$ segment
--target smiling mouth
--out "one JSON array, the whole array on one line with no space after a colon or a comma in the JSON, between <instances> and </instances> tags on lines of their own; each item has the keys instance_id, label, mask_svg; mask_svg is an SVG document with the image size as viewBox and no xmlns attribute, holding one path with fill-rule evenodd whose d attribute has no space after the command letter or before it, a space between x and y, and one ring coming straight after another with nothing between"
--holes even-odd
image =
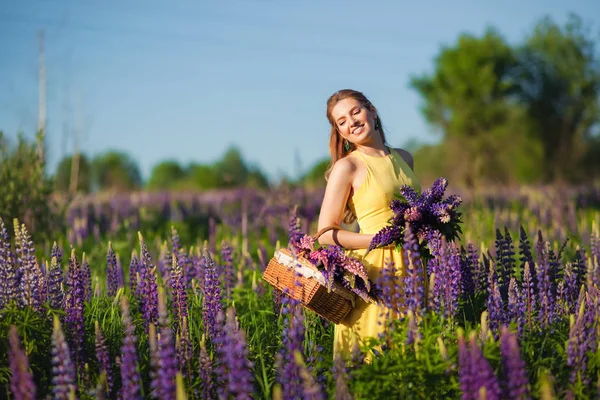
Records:
<instances>
[{"instance_id":1,"label":"smiling mouth","mask_svg":"<svg viewBox=\"0 0 600 400\"><path fill-rule=\"evenodd\" d=\"M361 133L363 129L364 125L365 124L361 125L352 130L352 134L354 134Z\"/></svg>"}]
</instances>

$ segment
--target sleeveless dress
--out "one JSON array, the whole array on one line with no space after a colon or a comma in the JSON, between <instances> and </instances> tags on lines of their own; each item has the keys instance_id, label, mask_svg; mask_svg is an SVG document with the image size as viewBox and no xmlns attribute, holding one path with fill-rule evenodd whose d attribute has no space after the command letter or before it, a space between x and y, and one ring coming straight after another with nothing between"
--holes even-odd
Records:
<instances>
[{"instance_id":1,"label":"sleeveless dress","mask_svg":"<svg viewBox=\"0 0 600 400\"><path fill-rule=\"evenodd\" d=\"M389 220L394 215L389 205L395 194L399 194L399 190L402 185L407 184L419 192L421 188L417 177L404 160L395 150L389 148L390 154L383 156L369 156L356 150L348 155L361 161L366 168L367 172L363 183L354 193L349 200L349 207L357 217L357 222L360 228L360 233L374 234L387 225ZM365 338L372 337L376 338L384 331L383 316L386 311L385 307L370 303L357 299L354 308L340 324L336 324L334 330L334 355L339 353L343 359L349 359L354 346ZM386 248L373 249L365 258L366 249L347 250L346 253L361 260L366 269L370 279L374 282L388 260L394 261L396 267L402 274L406 269L406 264L401 252L390 246ZM367 354L367 361L371 358Z\"/></svg>"}]
</instances>

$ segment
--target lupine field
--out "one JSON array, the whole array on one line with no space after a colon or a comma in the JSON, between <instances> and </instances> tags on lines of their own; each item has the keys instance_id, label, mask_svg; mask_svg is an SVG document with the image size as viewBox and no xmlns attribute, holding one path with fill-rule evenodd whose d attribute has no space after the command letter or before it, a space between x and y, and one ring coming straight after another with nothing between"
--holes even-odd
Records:
<instances>
[{"instance_id":1,"label":"lupine field","mask_svg":"<svg viewBox=\"0 0 600 400\"><path fill-rule=\"evenodd\" d=\"M244 190L205 193L138 193L111 197L89 196L72 203L67 213L67 231L56 231L54 241L33 243L31 229L17 219L0 223L0 397L19 399L47 398L190 399L399 399L553 399L595 399L600 397L600 187L538 188L462 193L463 233L458 241L441 244L426 263L414 264L427 271L427 283L420 274L408 274L404 281L390 279L393 271L384 272L379 281L386 305L401 312L402 317L389 323L385 335L356 348L349 361L333 357L333 325L271 288L260 277L276 248L288 246L288 236L315 232L322 190L279 189L268 192ZM420 276L424 290L405 290ZM407 256L419 259L407 245ZM372 361L364 362L368 352Z\"/></svg>"}]
</instances>

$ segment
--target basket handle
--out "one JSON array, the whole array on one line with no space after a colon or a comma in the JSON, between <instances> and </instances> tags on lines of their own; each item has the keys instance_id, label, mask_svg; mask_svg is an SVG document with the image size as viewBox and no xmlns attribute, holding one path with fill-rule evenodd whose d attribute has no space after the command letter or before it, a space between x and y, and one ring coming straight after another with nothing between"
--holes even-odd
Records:
<instances>
[{"instance_id":1,"label":"basket handle","mask_svg":"<svg viewBox=\"0 0 600 400\"><path fill-rule=\"evenodd\" d=\"M338 225L330 225L326 227L325 227L320 230L315 234L311 237L316 241L317 241L319 237L323 235L325 233L331 230L341 230L342 228Z\"/></svg>"}]
</instances>

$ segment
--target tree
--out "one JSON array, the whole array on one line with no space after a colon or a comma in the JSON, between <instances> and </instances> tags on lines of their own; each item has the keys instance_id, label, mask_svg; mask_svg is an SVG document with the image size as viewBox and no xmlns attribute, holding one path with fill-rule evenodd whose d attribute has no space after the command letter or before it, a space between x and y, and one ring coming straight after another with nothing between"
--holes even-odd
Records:
<instances>
[{"instance_id":1,"label":"tree","mask_svg":"<svg viewBox=\"0 0 600 400\"><path fill-rule=\"evenodd\" d=\"M246 181L248 176L248 168L245 163L239 150L235 147L230 147L223 156L222 159L215 163L214 167L220 180L219 186L224 187L235 187L243 185Z\"/></svg>"},{"instance_id":2,"label":"tree","mask_svg":"<svg viewBox=\"0 0 600 400\"><path fill-rule=\"evenodd\" d=\"M260 188L264 188L268 186L268 180L258 167L250 166L245 162L239 149L235 147L230 147L225 153L221 159L214 164L214 170L219 180L219 187L232 187L247 186Z\"/></svg>"},{"instance_id":3,"label":"tree","mask_svg":"<svg viewBox=\"0 0 600 400\"><path fill-rule=\"evenodd\" d=\"M169 189L174 187L178 182L186 177L186 174L182 167L176 161L168 160L155 165L152 170L150 178L147 185L147 189Z\"/></svg>"},{"instance_id":4,"label":"tree","mask_svg":"<svg viewBox=\"0 0 600 400\"><path fill-rule=\"evenodd\" d=\"M63 158L58 164L54 179L55 190L66 192L68 191L71 183L71 175L72 171L73 157L70 155ZM79 154L79 165L78 176L76 186L76 191L86 193L90 191L90 164L87 158L84 154Z\"/></svg>"},{"instance_id":5,"label":"tree","mask_svg":"<svg viewBox=\"0 0 600 400\"><path fill-rule=\"evenodd\" d=\"M427 121L441 132L443 148L445 152L445 175L454 178L460 178L469 186L486 181L508 182L514 179L516 166L507 159L507 154L522 160L536 157L536 143L527 130L526 116L521 106L510 100L517 90L514 77L517 61L513 51L500 35L492 29L488 30L481 39L465 33L459 37L458 42L454 47L443 47L435 61L435 72L431 74L411 78L411 86L419 92L423 99L422 111ZM520 138L515 143L512 138Z\"/></svg>"},{"instance_id":6,"label":"tree","mask_svg":"<svg viewBox=\"0 0 600 400\"><path fill-rule=\"evenodd\" d=\"M190 182L190 186L202 190L207 190L211 189L218 188L220 184L220 180L218 175L214 167L209 165L201 164L193 164L188 167L187 175Z\"/></svg>"},{"instance_id":7,"label":"tree","mask_svg":"<svg viewBox=\"0 0 600 400\"><path fill-rule=\"evenodd\" d=\"M53 182L45 173L45 163L39 150L43 136L41 132L37 134L37 144L28 142L20 133L18 137L18 142L16 146L11 146L0 131L0 189L0 215L7 229L11 230L14 218L25 224L28 230L35 240L49 240L53 233L51 228L60 229L62 223L51 197Z\"/></svg>"},{"instance_id":8,"label":"tree","mask_svg":"<svg viewBox=\"0 0 600 400\"><path fill-rule=\"evenodd\" d=\"M109 190L107 189L122 191L132 190L141 187L142 181L140 172L136 162L123 152L115 151L109 151L95 157L92 163L93 189L100 190Z\"/></svg>"},{"instance_id":9,"label":"tree","mask_svg":"<svg viewBox=\"0 0 600 400\"><path fill-rule=\"evenodd\" d=\"M545 180L561 180L577 178L578 166L588 158L587 152L594 147L592 133L599 121L600 67L593 41L585 30L579 17L571 15L564 27L560 27L549 18L545 18L539 22L520 50L519 87L520 100L525 106L534 123L534 132L543 143Z\"/></svg>"}]
</instances>

